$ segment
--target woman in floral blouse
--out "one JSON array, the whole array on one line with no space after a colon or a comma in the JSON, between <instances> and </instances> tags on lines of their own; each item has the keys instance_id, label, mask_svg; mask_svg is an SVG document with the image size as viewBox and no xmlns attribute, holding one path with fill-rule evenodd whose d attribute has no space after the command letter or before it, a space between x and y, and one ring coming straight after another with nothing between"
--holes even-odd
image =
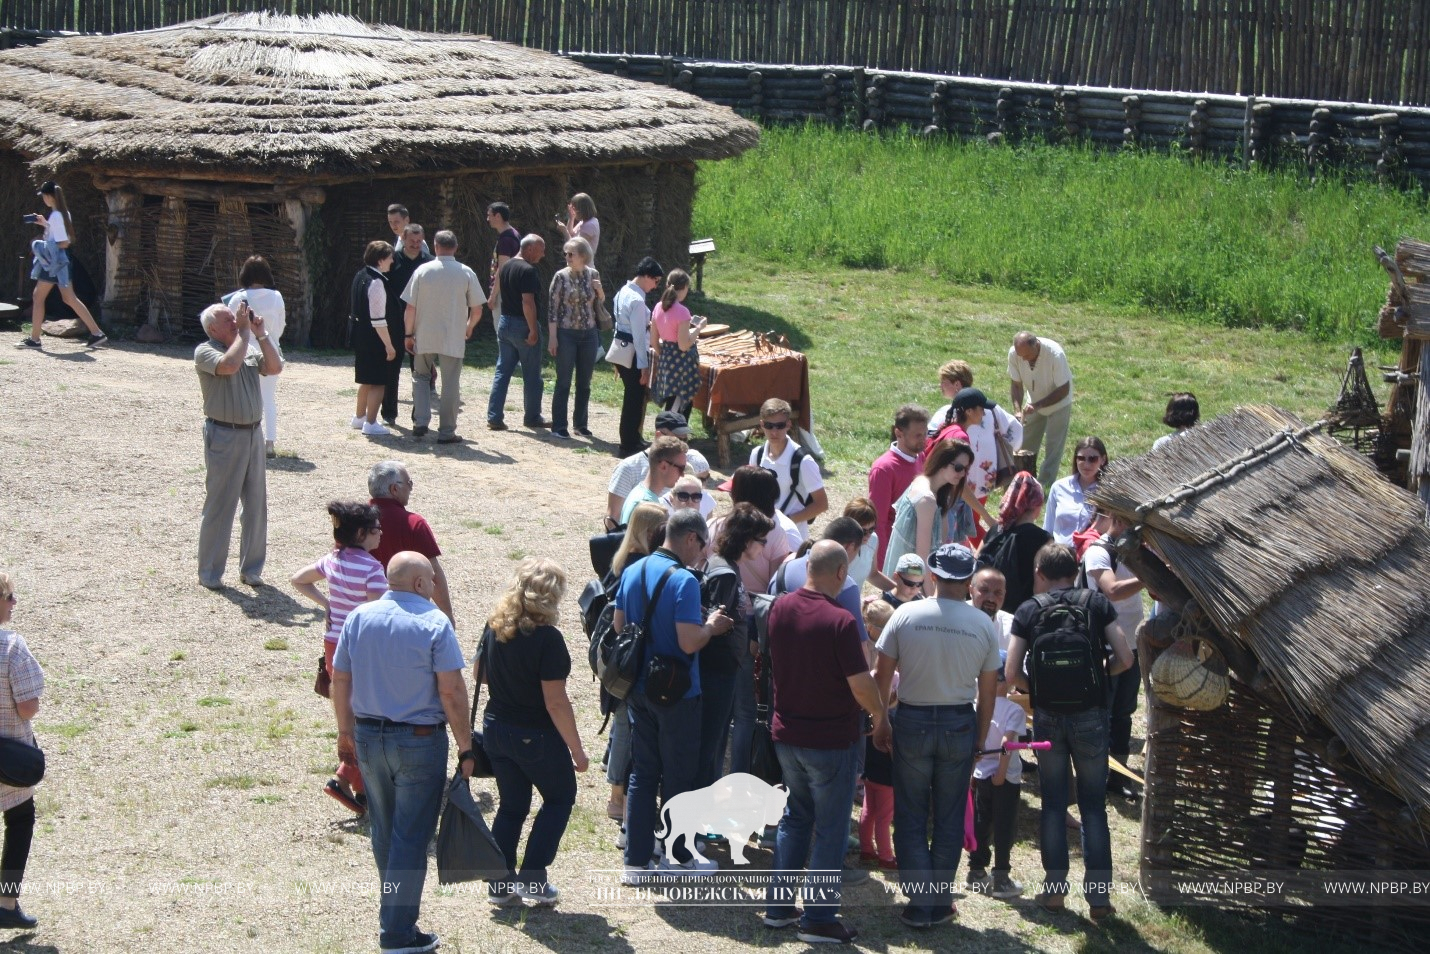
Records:
<instances>
[{"instance_id":1,"label":"woman in floral blouse","mask_svg":"<svg viewBox=\"0 0 1430 954\"><path fill-rule=\"evenodd\" d=\"M575 433L585 437L593 437L588 427L588 411L591 379L599 343L596 308L605 297L599 274L590 264L593 256L590 244L578 236L567 241L563 247L567 266L554 274L549 293L549 353L556 358L557 374L552 403L551 435L569 440L567 409L574 370L577 390L573 415Z\"/></svg>"}]
</instances>

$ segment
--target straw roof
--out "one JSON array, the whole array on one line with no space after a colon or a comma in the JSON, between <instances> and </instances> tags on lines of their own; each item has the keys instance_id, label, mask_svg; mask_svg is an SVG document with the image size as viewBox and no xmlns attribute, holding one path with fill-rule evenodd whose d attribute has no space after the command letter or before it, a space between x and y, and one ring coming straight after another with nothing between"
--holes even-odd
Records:
<instances>
[{"instance_id":1,"label":"straw roof","mask_svg":"<svg viewBox=\"0 0 1430 954\"><path fill-rule=\"evenodd\" d=\"M154 173L206 172L261 181L296 175L356 176L429 170L484 169L727 158L758 143L758 128L730 111L679 91L603 75L557 56L473 36L417 33L334 15L296 17L246 12L124 35L65 37L35 47L0 52L0 136L48 175L78 168Z\"/></svg>"},{"instance_id":2,"label":"straw roof","mask_svg":"<svg viewBox=\"0 0 1430 954\"><path fill-rule=\"evenodd\" d=\"M1305 426L1293 415L1272 407L1248 407L1192 429L1147 455L1117 462L1092 496L1097 504L1144 526L1143 536L1197 600L1221 633L1250 650L1301 718L1317 720L1343 741L1371 779L1420 810L1430 806L1430 541L1419 500L1385 481L1367 460L1319 433L1293 436ZM1227 465L1248 450L1285 434L1268 454L1235 471ZM1224 479L1193 480L1215 469L1223 471ZM1206 484L1200 491L1184 490L1188 483Z\"/></svg>"}]
</instances>

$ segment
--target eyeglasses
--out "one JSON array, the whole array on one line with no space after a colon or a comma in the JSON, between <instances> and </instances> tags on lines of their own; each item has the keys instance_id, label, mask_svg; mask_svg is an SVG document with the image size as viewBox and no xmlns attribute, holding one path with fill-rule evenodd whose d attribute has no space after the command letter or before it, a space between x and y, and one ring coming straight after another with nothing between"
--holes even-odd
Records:
<instances>
[{"instance_id":1,"label":"eyeglasses","mask_svg":"<svg viewBox=\"0 0 1430 954\"><path fill-rule=\"evenodd\" d=\"M18 602L14 592L8 594L4 597L4 601L9 603L14 604Z\"/></svg>"},{"instance_id":2,"label":"eyeglasses","mask_svg":"<svg viewBox=\"0 0 1430 954\"><path fill-rule=\"evenodd\" d=\"M565 252L564 257L568 259L575 257L577 253L571 252Z\"/></svg>"},{"instance_id":3,"label":"eyeglasses","mask_svg":"<svg viewBox=\"0 0 1430 954\"><path fill-rule=\"evenodd\" d=\"M694 493L686 492L675 492L674 497L683 502L689 503L702 501L703 495L703 491Z\"/></svg>"},{"instance_id":4,"label":"eyeglasses","mask_svg":"<svg viewBox=\"0 0 1430 954\"><path fill-rule=\"evenodd\" d=\"M1074 459L1078 462L1095 463L1101 462L1101 457L1096 455L1091 456L1085 455L1077 455Z\"/></svg>"},{"instance_id":5,"label":"eyeglasses","mask_svg":"<svg viewBox=\"0 0 1430 954\"><path fill-rule=\"evenodd\" d=\"M953 469L955 473L965 473L968 469L968 465L955 463L950 465Z\"/></svg>"},{"instance_id":6,"label":"eyeglasses","mask_svg":"<svg viewBox=\"0 0 1430 954\"><path fill-rule=\"evenodd\" d=\"M786 430L789 426L789 420L783 421L763 421L761 427L767 430Z\"/></svg>"},{"instance_id":7,"label":"eyeglasses","mask_svg":"<svg viewBox=\"0 0 1430 954\"><path fill-rule=\"evenodd\" d=\"M708 545L708 538L702 537L697 534L695 537L699 544L702 549Z\"/></svg>"},{"instance_id":8,"label":"eyeglasses","mask_svg":"<svg viewBox=\"0 0 1430 954\"><path fill-rule=\"evenodd\" d=\"M869 539L876 530L876 526L870 526L868 527L862 527L862 535L865 540Z\"/></svg>"},{"instance_id":9,"label":"eyeglasses","mask_svg":"<svg viewBox=\"0 0 1430 954\"><path fill-rule=\"evenodd\" d=\"M913 588L917 588L921 586L921 581L912 581L905 578L902 575L896 574L896 579L898 583L906 587Z\"/></svg>"}]
</instances>

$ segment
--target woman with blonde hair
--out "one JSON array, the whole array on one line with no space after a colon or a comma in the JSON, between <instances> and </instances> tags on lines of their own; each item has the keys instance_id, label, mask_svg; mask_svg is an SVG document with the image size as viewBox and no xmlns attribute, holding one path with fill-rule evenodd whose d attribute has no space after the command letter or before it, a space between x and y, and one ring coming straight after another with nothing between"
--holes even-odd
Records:
<instances>
[{"instance_id":1,"label":"woman with blonde hair","mask_svg":"<svg viewBox=\"0 0 1430 954\"><path fill-rule=\"evenodd\" d=\"M17 600L13 583L8 574L0 571L0 736L32 745L36 743L30 722L38 712L44 684L43 672L21 636L11 631L9 627ZM38 921L19 907L18 899L31 847L35 821L34 787L20 788L0 783L0 809L3 813L4 831L3 849L0 853L0 929L32 929Z\"/></svg>"},{"instance_id":2,"label":"woman with blonde hair","mask_svg":"<svg viewBox=\"0 0 1430 954\"><path fill-rule=\"evenodd\" d=\"M573 374L576 386L572 423L577 434L588 438L593 436L587 425L592 374L599 342L596 308L605 298L600 275L591 265L594 253L591 246L583 237L567 240L563 249L567 266L554 274L549 290L548 322L549 353L556 359L557 371L552 400L551 435L561 439L569 439L567 412Z\"/></svg>"},{"instance_id":3,"label":"woman with blonde hair","mask_svg":"<svg viewBox=\"0 0 1430 954\"><path fill-rule=\"evenodd\" d=\"M527 558L517 568L515 580L498 599L478 647L476 670L489 688L483 723L484 745L498 786L499 804L491 831L506 860L509 875L503 880L488 883L491 903L505 907L530 899L540 906L555 906L560 894L548 879L548 868L555 857L576 799L576 772L586 772L588 765L565 684L572 664L562 633L555 626L566 587L565 571L551 559ZM519 868L516 861L519 837L531 807L533 786L544 801L534 820Z\"/></svg>"},{"instance_id":4,"label":"woman with blonde hair","mask_svg":"<svg viewBox=\"0 0 1430 954\"><path fill-rule=\"evenodd\" d=\"M620 546L612 560L610 569L603 583L608 601L614 601L623 570L650 554L663 543L665 525L670 513L665 507L654 503L640 503L633 510ZM611 787L606 814L614 820L623 820L625 811L625 792L629 777L631 749L631 729L625 702L621 701L610 712L610 732L607 756L606 777Z\"/></svg>"}]
</instances>

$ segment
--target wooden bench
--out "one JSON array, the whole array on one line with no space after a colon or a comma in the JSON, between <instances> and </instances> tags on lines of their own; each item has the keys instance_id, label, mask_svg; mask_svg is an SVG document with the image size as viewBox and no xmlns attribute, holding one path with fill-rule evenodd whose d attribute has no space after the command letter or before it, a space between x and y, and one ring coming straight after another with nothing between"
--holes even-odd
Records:
<instances>
[{"instance_id":1,"label":"wooden bench","mask_svg":"<svg viewBox=\"0 0 1430 954\"><path fill-rule=\"evenodd\" d=\"M695 271L696 292L703 293L703 268L707 254L715 252L715 244L712 238L693 240L689 246L689 255Z\"/></svg>"}]
</instances>

